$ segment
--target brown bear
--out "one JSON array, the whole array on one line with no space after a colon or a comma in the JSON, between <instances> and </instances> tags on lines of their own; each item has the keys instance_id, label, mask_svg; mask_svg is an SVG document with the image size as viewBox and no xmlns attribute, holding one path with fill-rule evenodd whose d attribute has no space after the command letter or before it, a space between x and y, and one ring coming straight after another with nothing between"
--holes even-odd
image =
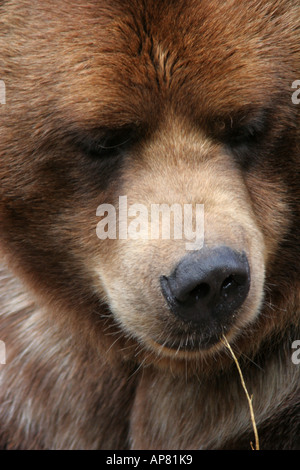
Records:
<instances>
[{"instance_id":1,"label":"brown bear","mask_svg":"<svg viewBox=\"0 0 300 470\"><path fill-rule=\"evenodd\" d=\"M88 0L84 2L58 1L3 0L0 4L0 40L2 89L0 139L0 239L1 263L0 308L0 337L7 356L0 366L0 446L4 449L250 449L254 444L253 422L236 363L226 344L227 340L240 366L252 402L260 449L300 449L300 366L292 358L294 342L300 339L299 205L300 106L295 99L295 84L300 78L300 0L201 0ZM203 229L203 237L175 236L186 207L200 216L191 220L189 234L195 236ZM169 214L169 236L164 236L162 219ZM153 224L152 207L159 212Z\"/></svg>"}]
</instances>

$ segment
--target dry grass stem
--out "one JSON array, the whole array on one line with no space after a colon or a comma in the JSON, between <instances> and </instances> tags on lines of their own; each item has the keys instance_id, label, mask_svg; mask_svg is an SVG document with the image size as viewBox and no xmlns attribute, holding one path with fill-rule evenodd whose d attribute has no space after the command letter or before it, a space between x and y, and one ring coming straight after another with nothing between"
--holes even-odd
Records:
<instances>
[{"instance_id":1,"label":"dry grass stem","mask_svg":"<svg viewBox=\"0 0 300 470\"><path fill-rule=\"evenodd\" d=\"M248 402L250 411L251 419L255 437L255 447L254 449L253 445L251 441L250 443L252 450L259 450L259 440L255 418L252 402L253 395L250 396L247 389L242 372L237 359L225 335L223 335L223 342L224 344L230 352L234 360L238 370L240 376L241 382L245 392Z\"/></svg>"}]
</instances>

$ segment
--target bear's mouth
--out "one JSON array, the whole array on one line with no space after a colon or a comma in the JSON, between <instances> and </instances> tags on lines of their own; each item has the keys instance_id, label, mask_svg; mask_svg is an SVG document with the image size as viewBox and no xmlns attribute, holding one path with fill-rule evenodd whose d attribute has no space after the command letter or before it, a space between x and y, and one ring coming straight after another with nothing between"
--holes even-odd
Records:
<instances>
[{"instance_id":1,"label":"bear's mouth","mask_svg":"<svg viewBox=\"0 0 300 470\"><path fill-rule=\"evenodd\" d=\"M208 351L221 343L223 336L228 334L232 327L232 323L229 323L221 327L216 325L213 330L203 328L199 325L198 329L192 328L187 331L187 328L181 332L177 331L172 334L166 334L164 339L161 337L149 340L153 347L160 350L162 352L165 350L175 355L181 352L198 352L199 354L204 351Z\"/></svg>"}]
</instances>

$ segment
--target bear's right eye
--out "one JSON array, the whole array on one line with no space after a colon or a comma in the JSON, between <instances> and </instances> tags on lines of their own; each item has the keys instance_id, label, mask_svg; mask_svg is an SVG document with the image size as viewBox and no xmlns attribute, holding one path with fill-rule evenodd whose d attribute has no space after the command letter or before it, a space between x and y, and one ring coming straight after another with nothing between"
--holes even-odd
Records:
<instances>
[{"instance_id":1,"label":"bear's right eye","mask_svg":"<svg viewBox=\"0 0 300 470\"><path fill-rule=\"evenodd\" d=\"M102 129L93 133L89 133L76 139L79 147L89 156L93 158L104 158L118 155L129 149L132 144L138 139L138 132L135 128L126 126L121 128L113 129Z\"/></svg>"}]
</instances>

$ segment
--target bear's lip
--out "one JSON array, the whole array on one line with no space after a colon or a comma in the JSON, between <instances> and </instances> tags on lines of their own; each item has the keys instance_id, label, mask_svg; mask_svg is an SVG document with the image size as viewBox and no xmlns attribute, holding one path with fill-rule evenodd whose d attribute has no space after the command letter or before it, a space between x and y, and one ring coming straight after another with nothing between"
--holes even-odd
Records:
<instances>
[{"instance_id":1,"label":"bear's lip","mask_svg":"<svg viewBox=\"0 0 300 470\"><path fill-rule=\"evenodd\" d=\"M171 327L165 337L151 336L149 338L154 348L159 348L162 352L166 349L169 353L176 354L180 352L185 353L195 353L200 354L204 352L212 350L223 345L222 340L224 335L229 336L233 332L236 321L236 314L233 314L227 321L221 324L217 322L210 325L210 327L202 323L196 324L183 322L178 319L177 324L173 324L173 332Z\"/></svg>"},{"instance_id":2,"label":"bear's lip","mask_svg":"<svg viewBox=\"0 0 300 470\"><path fill-rule=\"evenodd\" d=\"M181 338L181 340L168 341L164 343L158 342L157 343L159 346L175 352L180 351L192 352L210 349L213 346L221 341L221 336L215 336L210 338L206 341L196 340L190 340L187 338Z\"/></svg>"},{"instance_id":3,"label":"bear's lip","mask_svg":"<svg viewBox=\"0 0 300 470\"><path fill-rule=\"evenodd\" d=\"M151 345L156 349L159 349L162 353L167 352L169 356L169 354L176 355L182 353L191 353L200 355L202 353L216 348L216 346L223 346L222 340L224 335L228 336L228 328L224 328L219 332L212 335L200 335L202 334L192 336L185 334L181 336L176 335L174 338L163 341L151 338L150 341Z\"/></svg>"}]
</instances>

